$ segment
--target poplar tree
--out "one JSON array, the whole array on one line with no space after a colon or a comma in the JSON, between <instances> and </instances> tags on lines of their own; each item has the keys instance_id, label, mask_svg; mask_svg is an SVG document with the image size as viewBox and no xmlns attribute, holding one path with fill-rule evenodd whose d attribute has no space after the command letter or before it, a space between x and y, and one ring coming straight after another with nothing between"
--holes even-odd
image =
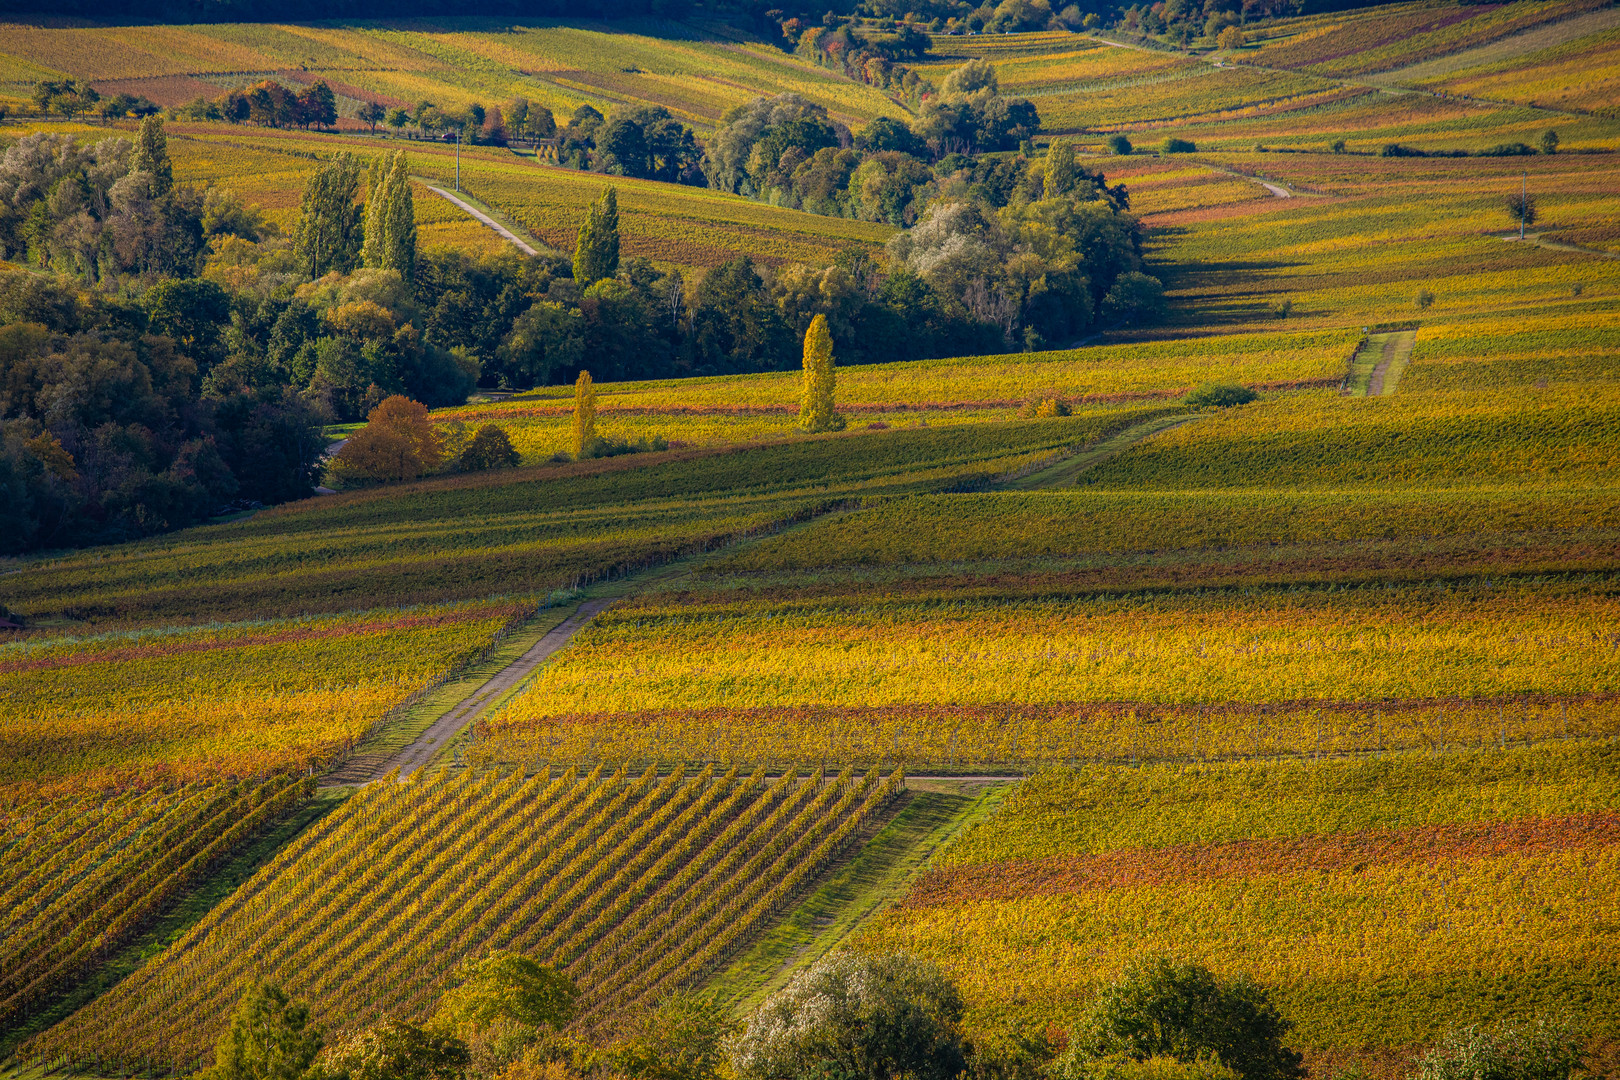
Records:
<instances>
[{"instance_id":1,"label":"poplar tree","mask_svg":"<svg viewBox=\"0 0 1620 1080\"><path fill-rule=\"evenodd\" d=\"M573 261L574 278L582 290L598 281L616 276L619 262L619 240L616 189L610 186L591 206L588 217L579 230Z\"/></svg>"},{"instance_id":2,"label":"poplar tree","mask_svg":"<svg viewBox=\"0 0 1620 1080\"><path fill-rule=\"evenodd\" d=\"M585 457L596 439L595 421L596 396L592 379L588 370L582 370L577 378L573 420L573 433L574 453L577 459Z\"/></svg>"},{"instance_id":3,"label":"poplar tree","mask_svg":"<svg viewBox=\"0 0 1620 1080\"><path fill-rule=\"evenodd\" d=\"M841 430L845 425L844 418L836 413L834 405L834 361L831 337L825 316L818 314L812 321L805 335L803 350L804 384L799 427L806 432L821 432Z\"/></svg>"},{"instance_id":4,"label":"poplar tree","mask_svg":"<svg viewBox=\"0 0 1620 1080\"><path fill-rule=\"evenodd\" d=\"M166 149L166 136L161 117L153 115L142 118L131 160L130 171L147 173L152 177L150 191L151 197L160 197L170 191L173 185L172 164Z\"/></svg>"},{"instance_id":5,"label":"poplar tree","mask_svg":"<svg viewBox=\"0 0 1620 1080\"><path fill-rule=\"evenodd\" d=\"M359 254L363 229L363 207L356 202L360 187L361 165L353 155L343 151L323 163L309 180L301 199L299 219L293 239L295 253L305 260L311 279L319 278L329 271L348 271Z\"/></svg>"},{"instance_id":6,"label":"poplar tree","mask_svg":"<svg viewBox=\"0 0 1620 1080\"><path fill-rule=\"evenodd\" d=\"M373 164L371 183L365 209L363 260L367 267L397 270L407 281L414 277L417 238L414 217L414 200L404 151L394 153L389 165Z\"/></svg>"},{"instance_id":7,"label":"poplar tree","mask_svg":"<svg viewBox=\"0 0 1620 1080\"><path fill-rule=\"evenodd\" d=\"M1065 141L1055 141L1049 147L1045 157L1044 168L1045 176L1044 195L1049 198L1067 193L1074 185L1077 171L1073 145Z\"/></svg>"}]
</instances>

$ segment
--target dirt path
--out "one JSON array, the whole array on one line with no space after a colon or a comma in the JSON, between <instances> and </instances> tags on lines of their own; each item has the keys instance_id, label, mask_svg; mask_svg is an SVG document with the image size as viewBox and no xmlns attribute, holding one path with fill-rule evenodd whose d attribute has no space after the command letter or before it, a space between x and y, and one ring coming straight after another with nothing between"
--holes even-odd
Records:
<instances>
[{"instance_id":1,"label":"dirt path","mask_svg":"<svg viewBox=\"0 0 1620 1080\"><path fill-rule=\"evenodd\" d=\"M1061 460L1047 468L1001 485L1004 490L1038 490L1072 486L1080 473L1120 453L1144 439L1194 419L1193 414L1158 418L1141 423Z\"/></svg>"},{"instance_id":2,"label":"dirt path","mask_svg":"<svg viewBox=\"0 0 1620 1080\"><path fill-rule=\"evenodd\" d=\"M458 196L424 181L419 181L431 191L450 202L510 242L527 255L534 256L540 254L535 248L520 238L507 227Z\"/></svg>"},{"instance_id":3,"label":"dirt path","mask_svg":"<svg viewBox=\"0 0 1620 1080\"><path fill-rule=\"evenodd\" d=\"M1274 197L1282 199L1293 198L1294 193L1280 185L1267 181L1255 179L1255 182L1268 190Z\"/></svg>"},{"instance_id":4,"label":"dirt path","mask_svg":"<svg viewBox=\"0 0 1620 1080\"><path fill-rule=\"evenodd\" d=\"M1373 369L1368 385L1366 396L1373 397L1393 395L1397 384L1409 361L1415 342L1415 331L1398 331L1387 336L1378 364Z\"/></svg>"},{"instance_id":5,"label":"dirt path","mask_svg":"<svg viewBox=\"0 0 1620 1080\"><path fill-rule=\"evenodd\" d=\"M586 601L567 619L547 633L519 659L503 669L443 715L417 738L376 768L374 775L384 776L397 769L403 778L430 762L439 751L496 700L523 681L537 667L565 644L612 601L605 599Z\"/></svg>"},{"instance_id":6,"label":"dirt path","mask_svg":"<svg viewBox=\"0 0 1620 1080\"><path fill-rule=\"evenodd\" d=\"M1588 254L1611 259L1620 259L1620 253L1544 238L1544 233L1526 233L1523 241L1550 250ZM1499 236L1502 241L1520 242L1520 237L1516 231L1509 234Z\"/></svg>"}]
</instances>

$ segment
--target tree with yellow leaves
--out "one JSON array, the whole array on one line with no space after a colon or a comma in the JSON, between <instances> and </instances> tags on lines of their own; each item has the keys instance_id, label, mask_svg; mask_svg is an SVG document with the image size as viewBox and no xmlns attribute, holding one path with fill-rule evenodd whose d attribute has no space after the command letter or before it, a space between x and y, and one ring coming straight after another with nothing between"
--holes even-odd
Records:
<instances>
[{"instance_id":1,"label":"tree with yellow leaves","mask_svg":"<svg viewBox=\"0 0 1620 1080\"><path fill-rule=\"evenodd\" d=\"M583 369L577 377L573 419L573 451L576 458L587 457L597 437L595 428L596 394L590 373Z\"/></svg>"},{"instance_id":2,"label":"tree with yellow leaves","mask_svg":"<svg viewBox=\"0 0 1620 1080\"><path fill-rule=\"evenodd\" d=\"M834 409L834 387L835 383L832 341L825 316L818 313L813 319L805 335L803 350L804 377L802 406L798 425L801 430L812 433L842 430L846 421Z\"/></svg>"}]
</instances>

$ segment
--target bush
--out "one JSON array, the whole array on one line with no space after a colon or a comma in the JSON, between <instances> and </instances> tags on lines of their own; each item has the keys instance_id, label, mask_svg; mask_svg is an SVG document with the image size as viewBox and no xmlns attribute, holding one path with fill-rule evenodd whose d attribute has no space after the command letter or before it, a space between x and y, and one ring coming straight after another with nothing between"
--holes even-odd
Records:
<instances>
[{"instance_id":1,"label":"bush","mask_svg":"<svg viewBox=\"0 0 1620 1080\"><path fill-rule=\"evenodd\" d=\"M811 1076L837 1077L841 1080L890 1080L896 1076L916 1080L954 1080L966 1063L959 1029L963 1000L948 977L934 963L901 953L870 956L841 952L822 959L760 1005L731 1047L731 1062L740 1080L791 1080Z\"/></svg>"},{"instance_id":2,"label":"bush","mask_svg":"<svg viewBox=\"0 0 1620 1080\"><path fill-rule=\"evenodd\" d=\"M1160 143L1160 154L1167 154L1190 153L1196 151L1196 145L1193 141L1180 138L1167 136Z\"/></svg>"},{"instance_id":3,"label":"bush","mask_svg":"<svg viewBox=\"0 0 1620 1080\"><path fill-rule=\"evenodd\" d=\"M1343 154L1347 152L1347 142L1343 139L1336 139L1331 143L1329 148L1332 153L1337 154Z\"/></svg>"},{"instance_id":4,"label":"bush","mask_svg":"<svg viewBox=\"0 0 1620 1080\"><path fill-rule=\"evenodd\" d=\"M1582 1043L1566 1021L1543 1018L1483 1031L1476 1025L1450 1031L1416 1063L1417 1069L1411 1080L1566 1080L1582 1067L1584 1056Z\"/></svg>"},{"instance_id":5,"label":"bush","mask_svg":"<svg viewBox=\"0 0 1620 1080\"><path fill-rule=\"evenodd\" d=\"M1226 383L1204 383L1190 391L1184 398L1185 404L1195 407L1215 407L1224 408L1249 403L1259 398L1257 392L1240 384Z\"/></svg>"},{"instance_id":6,"label":"bush","mask_svg":"<svg viewBox=\"0 0 1620 1080\"><path fill-rule=\"evenodd\" d=\"M1030 399L1020 408L1019 416L1026 418L1046 418L1072 415L1072 409L1067 401L1056 395L1046 395Z\"/></svg>"},{"instance_id":7,"label":"bush","mask_svg":"<svg viewBox=\"0 0 1620 1080\"><path fill-rule=\"evenodd\" d=\"M1108 137L1105 142L1111 153L1118 156L1129 156L1133 151L1133 145L1125 134L1117 133Z\"/></svg>"},{"instance_id":8,"label":"bush","mask_svg":"<svg viewBox=\"0 0 1620 1080\"><path fill-rule=\"evenodd\" d=\"M1142 1061L1167 1056L1187 1063L1211 1056L1246 1080L1296 1080L1305 1076L1301 1055L1281 1043L1292 1026L1274 1007L1266 990L1244 976L1223 983L1203 966L1177 964L1163 958L1132 963L1118 982L1104 989L1093 1007L1079 1043L1097 1058L1120 1055Z\"/></svg>"},{"instance_id":9,"label":"bush","mask_svg":"<svg viewBox=\"0 0 1620 1080\"><path fill-rule=\"evenodd\" d=\"M1478 156L1491 157L1526 156L1532 156L1537 153L1536 149L1522 142L1500 144L1479 152Z\"/></svg>"},{"instance_id":10,"label":"bush","mask_svg":"<svg viewBox=\"0 0 1620 1080\"><path fill-rule=\"evenodd\" d=\"M1201 1057L1189 1062L1166 1056L1153 1056L1141 1061L1124 1055L1115 1055L1098 1059L1067 1053L1059 1058L1051 1070L1057 1080L1239 1080L1239 1074L1210 1056Z\"/></svg>"},{"instance_id":11,"label":"bush","mask_svg":"<svg viewBox=\"0 0 1620 1080\"><path fill-rule=\"evenodd\" d=\"M1388 158L1403 157L1422 157L1427 156L1424 151L1404 146L1397 143L1387 143L1380 149L1380 156Z\"/></svg>"},{"instance_id":12,"label":"bush","mask_svg":"<svg viewBox=\"0 0 1620 1080\"><path fill-rule=\"evenodd\" d=\"M1414 296L1414 306L1421 310L1426 310L1434 303L1435 297L1431 290L1425 288L1420 288Z\"/></svg>"},{"instance_id":13,"label":"bush","mask_svg":"<svg viewBox=\"0 0 1620 1080\"><path fill-rule=\"evenodd\" d=\"M520 460L520 456L511 443L506 431L497 425L487 424L479 429L467 447L458 457L458 466L463 471L478 471L516 466Z\"/></svg>"},{"instance_id":14,"label":"bush","mask_svg":"<svg viewBox=\"0 0 1620 1080\"><path fill-rule=\"evenodd\" d=\"M638 453L668 450L668 441L661 437L634 440L614 439L594 435L590 440L575 456L575 460L588 460Z\"/></svg>"},{"instance_id":15,"label":"bush","mask_svg":"<svg viewBox=\"0 0 1620 1080\"><path fill-rule=\"evenodd\" d=\"M1560 141L1555 130L1550 129L1542 133L1538 141L1542 152L1548 155L1556 154Z\"/></svg>"}]
</instances>

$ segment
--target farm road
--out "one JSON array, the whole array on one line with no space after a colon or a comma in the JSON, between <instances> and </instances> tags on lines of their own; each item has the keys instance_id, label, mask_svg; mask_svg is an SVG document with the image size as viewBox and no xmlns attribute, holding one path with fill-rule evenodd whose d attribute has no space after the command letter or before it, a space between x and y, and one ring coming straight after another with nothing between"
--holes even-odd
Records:
<instances>
[{"instance_id":1,"label":"farm road","mask_svg":"<svg viewBox=\"0 0 1620 1080\"><path fill-rule=\"evenodd\" d=\"M397 769L401 777L408 775L430 762L437 752L507 691L517 686L537 667L565 644L612 601L608 599L586 601L567 619L547 633L521 657L495 675L441 717L417 738L377 768L374 775L383 776Z\"/></svg>"},{"instance_id":2,"label":"farm road","mask_svg":"<svg viewBox=\"0 0 1620 1080\"><path fill-rule=\"evenodd\" d=\"M458 196L424 181L419 181L431 191L450 202L510 242L527 255L534 256L540 254L537 250L506 227L487 214L479 210Z\"/></svg>"}]
</instances>

